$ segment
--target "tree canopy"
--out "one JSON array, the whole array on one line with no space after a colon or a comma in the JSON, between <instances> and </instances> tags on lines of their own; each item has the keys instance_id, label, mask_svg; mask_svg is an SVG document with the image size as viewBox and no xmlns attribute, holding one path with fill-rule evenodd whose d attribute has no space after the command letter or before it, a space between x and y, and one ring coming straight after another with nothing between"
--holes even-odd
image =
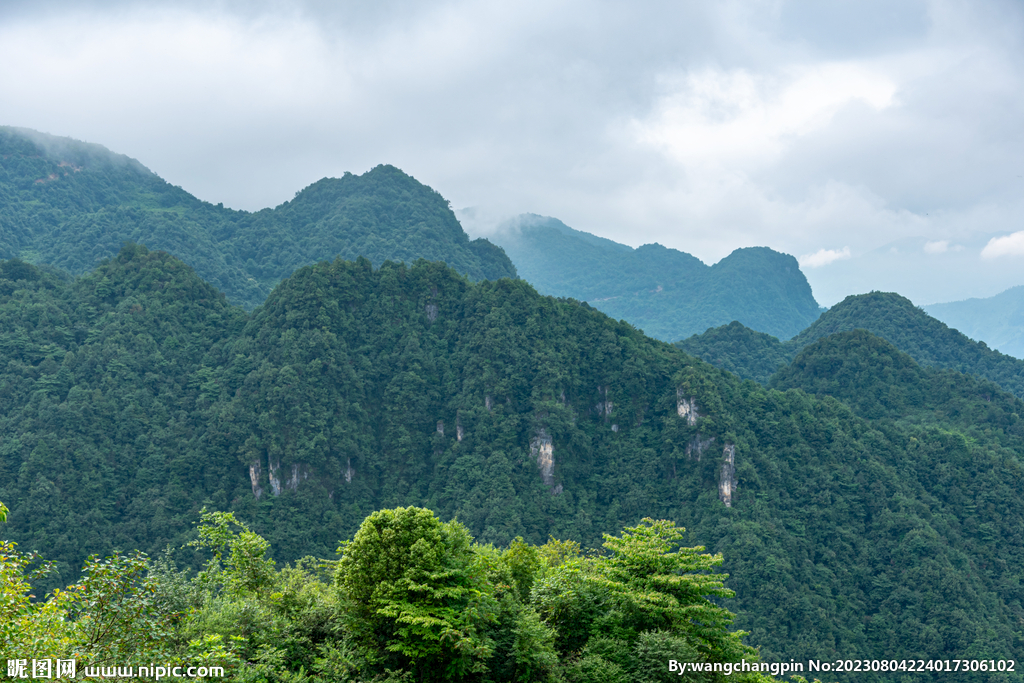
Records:
<instances>
[{"instance_id":1,"label":"tree canopy","mask_svg":"<svg viewBox=\"0 0 1024 683\"><path fill-rule=\"evenodd\" d=\"M479 571L508 589L479 605L479 620L449 623L453 634L517 671L537 671L577 650L572 676L584 681L595 670L640 671L641 655L677 648L657 624L673 623L669 588L645 578L660 603L632 600L637 587L588 554L613 552L602 533L644 527L643 518L667 520L724 561L735 625L768 662L876 652L893 657L1017 656L1024 519L1022 401L984 380L916 364L883 340L862 333L825 336L770 387L736 378L580 303L540 296L525 282L507 279L475 283L439 263L325 262L298 270L252 313L235 307L176 258L131 245L80 279L20 262L0 262L0 496L11 510L2 531L20 550L44 552L57 566L34 584L43 591L75 584L89 555L121 557L128 548L157 557L171 543L181 566L209 572L226 612L209 613L210 624L273 620L273 606L239 597L307 554L326 559L377 510L415 507L434 510L441 526L458 520L481 548L468 566L451 550L452 571L473 586ZM220 574L207 568L214 546L188 545L203 508L234 514L248 528L211 520L247 544L238 558L221 549ZM532 602L534 593L550 594L544 564L565 566L565 591L613 590L622 599ZM318 605L310 619L326 632L336 627L326 593L341 586L328 581L287 598ZM401 592L365 613L367 634L402 627ZM444 576L427 585L439 600L422 617L444 620ZM285 660L308 646L276 644L266 641ZM410 647L428 647L429 638L410 629ZM403 653L384 649L381 662L399 662ZM550 631L556 617L580 627ZM698 656L703 646L692 642L679 650Z\"/></svg>"},{"instance_id":2,"label":"tree canopy","mask_svg":"<svg viewBox=\"0 0 1024 683\"><path fill-rule=\"evenodd\" d=\"M517 276L514 267L501 249L483 239L470 240L441 195L393 166L381 165L360 176L347 173L341 178L325 178L297 193L294 199L277 207L256 212L236 211L205 202L166 182L137 161L95 145L18 128L0 127L0 257L54 265L78 275L91 270L130 242L173 253L234 302L250 310L263 301L275 285L298 268L325 259L366 257L377 266L387 260L412 262L420 258L444 262L474 280Z\"/></svg>"}]
</instances>

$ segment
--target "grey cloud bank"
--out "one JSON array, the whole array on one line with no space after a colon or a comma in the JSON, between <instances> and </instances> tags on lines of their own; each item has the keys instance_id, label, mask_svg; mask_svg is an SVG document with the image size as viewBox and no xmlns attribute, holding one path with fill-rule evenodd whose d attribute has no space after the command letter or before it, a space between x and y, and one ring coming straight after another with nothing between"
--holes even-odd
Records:
<instances>
[{"instance_id":1,"label":"grey cloud bank","mask_svg":"<svg viewBox=\"0 0 1024 683\"><path fill-rule=\"evenodd\" d=\"M4 122L96 142L138 159L168 180L210 201L250 210L278 204L320 177L367 170L381 162L395 164L438 190L456 206L477 206L497 216L528 212L555 216L574 227L635 246L656 241L714 262L737 247L763 245L800 256L819 301L830 305L847 293L892 287L919 303L987 295L1023 281L1024 251L1012 240L988 243L1024 229L1024 10L1016 2L802 2L611 3L553 2L212 3L68 2L6 3L0 11L0 107ZM921 244L905 253L887 246L901 239ZM945 252L923 246L943 242L964 249ZM955 278L935 266L956 263Z\"/></svg>"}]
</instances>

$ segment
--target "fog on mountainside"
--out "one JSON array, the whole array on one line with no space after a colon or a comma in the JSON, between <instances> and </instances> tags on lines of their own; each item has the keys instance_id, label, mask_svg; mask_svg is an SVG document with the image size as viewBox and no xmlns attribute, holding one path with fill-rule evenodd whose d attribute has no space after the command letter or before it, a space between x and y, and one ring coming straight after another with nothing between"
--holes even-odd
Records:
<instances>
[{"instance_id":1,"label":"fog on mountainside","mask_svg":"<svg viewBox=\"0 0 1024 683\"><path fill-rule=\"evenodd\" d=\"M739 249L710 267L691 255L653 243L636 249L574 229L553 218L527 214L509 220L488 233L488 238L503 248L522 276L542 293L582 300L613 317L626 320L654 338L675 341L737 319L751 328L783 338L789 338L812 322L821 313L795 258L764 248Z\"/></svg>"},{"instance_id":2,"label":"fog on mountainside","mask_svg":"<svg viewBox=\"0 0 1024 683\"><path fill-rule=\"evenodd\" d=\"M322 180L297 193L294 199L276 208L251 213L210 205L167 183L134 160L94 145L25 130L0 126L0 256L56 265L76 275L88 271L129 241L174 253L236 303L250 309L262 302L275 285L299 267L325 259L368 257L376 266L387 260L411 262L419 258L445 262L474 280L516 276L515 268L501 250L485 240L469 240L442 196L392 166L379 166L360 176Z\"/></svg>"}]
</instances>

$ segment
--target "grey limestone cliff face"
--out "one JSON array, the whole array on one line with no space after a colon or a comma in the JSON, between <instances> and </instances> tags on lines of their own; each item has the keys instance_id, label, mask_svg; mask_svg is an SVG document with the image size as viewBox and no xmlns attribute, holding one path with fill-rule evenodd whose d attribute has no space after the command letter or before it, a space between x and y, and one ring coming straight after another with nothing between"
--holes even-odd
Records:
<instances>
[{"instance_id":1,"label":"grey limestone cliff face","mask_svg":"<svg viewBox=\"0 0 1024 683\"><path fill-rule=\"evenodd\" d=\"M731 507L732 498L736 488L735 453L735 445L727 443L724 447L723 452L723 461L720 473L719 490L719 497L726 507Z\"/></svg>"},{"instance_id":2,"label":"grey limestone cliff face","mask_svg":"<svg viewBox=\"0 0 1024 683\"><path fill-rule=\"evenodd\" d=\"M602 396L604 400L600 401L595 405L595 409L598 415L603 417L607 421L611 415L614 407L613 402L608 399L608 386L599 386L598 391Z\"/></svg>"},{"instance_id":3,"label":"grey limestone cliff face","mask_svg":"<svg viewBox=\"0 0 1024 683\"><path fill-rule=\"evenodd\" d=\"M253 493L258 501L261 496L263 491L259 484L261 472L261 464L259 458L250 464L249 469L249 474Z\"/></svg>"},{"instance_id":4,"label":"grey limestone cliff face","mask_svg":"<svg viewBox=\"0 0 1024 683\"><path fill-rule=\"evenodd\" d=\"M268 459L268 475L271 495L279 496L284 489L296 491L300 483L310 478L311 470L306 463L293 463L286 479L283 479L282 470L279 460ZM260 482L262 471L260 459L256 459L249 466L249 475L254 496L258 499L262 496L263 492ZM351 462L346 473L346 480L351 481Z\"/></svg>"},{"instance_id":5,"label":"grey limestone cliff face","mask_svg":"<svg viewBox=\"0 0 1024 683\"><path fill-rule=\"evenodd\" d=\"M552 493L556 495L562 491L561 485L555 485L554 474L554 456L552 439L544 428L539 428L530 443L531 455L536 461L541 477L545 485L552 489Z\"/></svg>"},{"instance_id":6,"label":"grey limestone cliff face","mask_svg":"<svg viewBox=\"0 0 1024 683\"><path fill-rule=\"evenodd\" d=\"M723 449L723 459L719 475L718 491L720 500L724 503L726 507L731 507L737 484L735 461L735 445L731 443L725 443ZM695 426L701 416L698 406L694 397L684 395L684 390L680 387L677 391L677 414L679 418L685 420L688 426ZM688 442L685 449L686 456L700 461L702 454L710 448L715 441L714 435L704 438L699 434L695 434Z\"/></svg>"},{"instance_id":7,"label":"grey limestone cliff face","mask_svg":"<svg viewBox=\"0 0 1024 683\"><path fill-rule=\"evenodd\" d=\"M693 397L684 397L682 388L677 390L677 413L679 417L685 419L689 426L694 426L700 416L698 405Z\"/></svg>"},{"instance_id":8,"label":"grey limestone cliff face","mask_svg":"<svg viewBox=\"0 0 1024 683\"><path fill-rule=\"evenodd\" d=\"M270 487L272 495L279 496L282 490L280 471L280 463L273 460L268 460Z\"/></svg>"},{"instance_id":9,"label":"grey limestone cliff face","mask_svg":"<svg viewBox=\"0 0 1024 683\"><path fill-rule=\"evenodd\" d=\"M285 484L286 488L293 491L297 490L299 483L308 479L310 475L310 467L304 463L293 463L291 469L291 474Z\"/></svg>"},{"instance_id":10,"label":"grey limestone cliff face","mask_svg":"<svg viewBox=\"0 0 1024 683\"><path fill-rule=\"evenodd\" d=\"M695 459L699 462L704 451L708 449L715 441L715 437L702 438L699 434L691 438L686 447L686 454L687 458Z\"/></svg>"}]
</instances>

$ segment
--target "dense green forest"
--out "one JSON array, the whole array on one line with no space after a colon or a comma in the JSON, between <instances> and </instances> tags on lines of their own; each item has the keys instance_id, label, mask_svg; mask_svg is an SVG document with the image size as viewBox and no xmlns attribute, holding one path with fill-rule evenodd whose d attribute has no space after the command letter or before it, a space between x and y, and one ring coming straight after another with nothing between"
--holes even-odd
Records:
<instances>
[{"instance_id":1,"label":"dense green forest","mask_svg":"<svg viewBox=\"0 0 1024 683\"><path fill-rule=\"evenodd\" d=\"M733 320L784 339L812 323L820 311L794 258L763 248L738 250L710 268L689 254L651 244L634 249L569 228L555 220L526 215L515 233L500 233L494 237L506 250L485 239L469 240L444 197L392 166L378 166L365 174L321 179L276 208L250 213L204 202L166 182L138 162L95 145L18 128L0 127L0 257L56 266L80 276L130 242L175 254L234 303L250 310L264 301L274 286L300 267L325 259L366 257L377 268L386 260L410 263L419 258L444 262L472 280L516 277L517 271L543 293L586 301L613 317L626 320L654 337L671 342Z\"/></svg>"},{"instance_id":2,"label":"dense green forest","mask_svg":"<svg viewBox=\"0 0 1024 683\"><path fill-rule=\"evenodd\" d=\"M551 540L539 548L515 538L505 549L474 543L466 527L456 521L442 522L430 510L410 507L377 511L365 519L353 538L340 544L337 561L306 557L279 570L268 553L269 543L229 513L203 511L195 536L184 548L194 548L206 559L198 573L176 570L171 549L155 562L141 553L88 559L81 582L33 603L27 567L34 559L7 542L0 543L0 655L22 669L7 672L13 678L36 677L36 661L75 662L77 671L42 677L114 679L193 676L252 682L531 682L597 683L614 681L648 683L682 680L723 680L728 676L749 683L771 683L770 673L784 673L778 663L758 662L755 650L741 643L743 633L729 630L734 615L716 603L734 595L722 585L725 575L711 573L723 560L698 548L678 548L683 531L669 522L646 519L617 536L606 535L602 554L583 554L578 543Z\"/></svg>"},{"instance_id":3,"label":"dense green forest","mask_svg":"<svg viewBox=\"0 0 1024 683\"><path fill-rule=\"evenodd\" d=\"M77 280L15 259L0 263L0 498L11 510L2 532L23 551L43 551L58 567L36 583L42 590L72 583L87 556L139 549L155 556L195 540L200 509L231 512L265 540L277 563L295 563L308 554L328 561L375 511L413 505L434 510L444 523L457 520L479 545L510 553L517 538L538 549L552 537L594 550L597 565L616 556L603 536L657 518L688 529L682 543L722 554L734 623L765 662L844 657L1024 659L1022 590L1024 403L985 380L921 366L883 341L867 334L821 335L768 388L724 372L580 303L541 296L521 279L473 282L439 263L324 262L297 270L251 314L233 305L180 261L163 253L132 246ZM640 627L618 644L560 644L565 661L582 662L592 653L636 672ZM274 607L232 606L226 597L211 608L211 624L270 622ZM202 547L175 551L176 568L203 568ZM557 630L535 589L520 604ZM967 680L1018 680L1017 676L966 676ZM235 626L210 626L204 633L226 633Z\"/></svg>"},{"instance_id":4,"label":"dense green forest","mask_svg":"<svg viewBox=\"0 0 1024 683\"><path fill-rule=\"evenodd\" d=\"M786 342L756 332L736 323L714 329L679 342L677 346L683 350L742 377L766 383L773 373L790 361L808 344L835 333L862 329L887 340L923 366L950 369L987 379L1019 397L1024 397L1024 361L988 348L984 342L977 342L927 314L907 299L894 293L873 292L868 294L851 296L830 309L805 330Z\"/></svg>"},{"instance_id":5,"label":"dense green forest","mask_svg":"<svg viewBox=\"0 0 1024 683\"><path fill-rule=\"evenodd\" d=\"M1017 286L989 298L974 298L961 301L928 305L923 307L927 313L974 339L984 339L994 349L1017 358L1024 359L1024 286Z\"/></svg>"},{"instance_id":6,"label":"dense green forest","mask_svg":"<svg viewBox=\"0 0 1024 683\"><path fill-rule=\"evenodd\" d=\"M765 385L771 376L794 358L793 345L781 342L774 336L748 328L736 320L726 325L709 329L702 334L692 336L676 343L676 347L713 365L733 373L745 379L752 379Z\"/></svg>"},{"instance_id":7,"label":"dense green forest","mask_svg":"<svg viewBox=\"0 0 1024 683\"><path fill-rule=\"evenodd\" d=\"M650 336L667 341L676 341L735 320L755 329L787 340L813 322L821 312L795 258L766 248L741 248L710 267L691 255L653 243L635 249L573 229L552 218L526 214L505 224L489 238L505 249L521 276L543 293L585 301L614 318L627 320Z\"/></svg>"},{"instance_id":8,"label":"dense green forest","mask_svg":"<svg viewBox=\"0 0 1024 683\"><path fill-rule=\"evenodd\" d=\"M417 258L442 261L474 280L516 276L515 269L499 248L483 239L470 241L442 196L392 166L379 166L361 176L321 179L279 207L252 213L211 205L166 182L134 160L96 145L15 128L0 127L0 257L55 265L74 274L82 274L118 252L127 241L174 253L233 302L250 309L263 301L275 285L301 266L337 256L350 259L365 256L378 266L386 260L414 262Z\"/></svg>"}]
</instances>

